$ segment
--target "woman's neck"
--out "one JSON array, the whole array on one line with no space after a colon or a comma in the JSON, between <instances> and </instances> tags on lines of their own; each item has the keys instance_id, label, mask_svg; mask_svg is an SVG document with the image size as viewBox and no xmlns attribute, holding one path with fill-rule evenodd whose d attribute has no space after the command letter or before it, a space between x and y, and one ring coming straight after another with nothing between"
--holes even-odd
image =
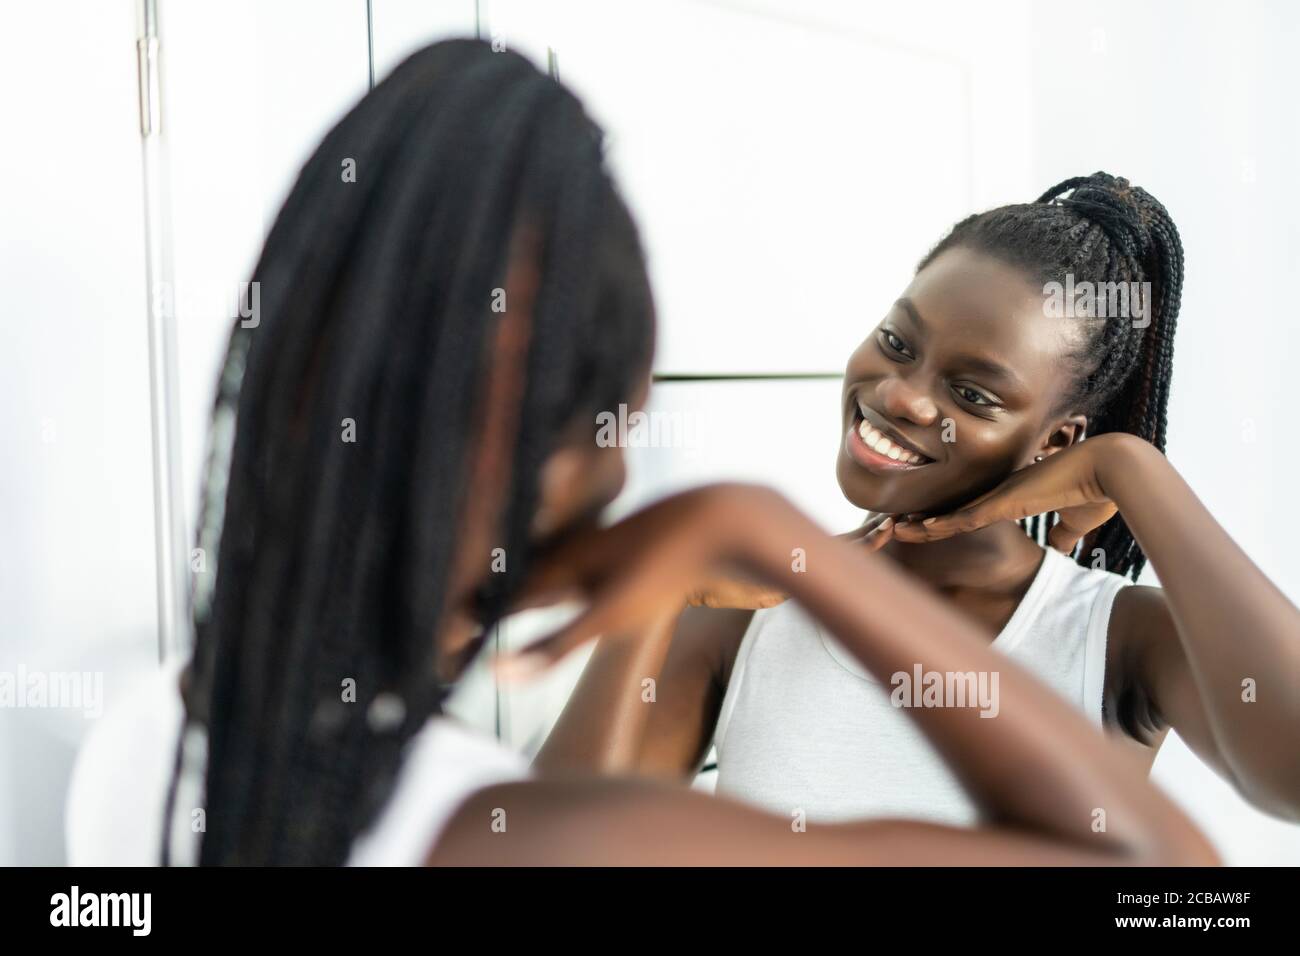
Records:
<instances>
[{"instance_id":1,"label":"woman's neck","mask_svg":"<svg viewBox=\"0 0 1300 956\"><path fill-rule=\"evenodd\" d=\"M974 592L990 592L1000 594L1023 592L1041 564L1043 549L1029 538L1017 524L1007 521L939 541L924 543L910 543L893 540L886 545L884 552L909 571L953 598Z\"/></svg>"}]
</instances>

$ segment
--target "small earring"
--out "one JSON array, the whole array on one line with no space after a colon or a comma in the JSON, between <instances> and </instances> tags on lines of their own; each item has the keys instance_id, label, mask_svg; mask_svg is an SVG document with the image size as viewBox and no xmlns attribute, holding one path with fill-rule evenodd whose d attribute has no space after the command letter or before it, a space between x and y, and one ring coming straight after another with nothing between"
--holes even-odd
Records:
<instances>
[{"instance_id":1,"label":"small earring","mask_svg":"<svg viewBox=\"0 0 1300 956\"><path fill-rule=\"evenodd\" d=\"M1034 458L1035 463L1038 463L1043 461L1045 456L1039 455Z\"/></svg>"}]
</instances>

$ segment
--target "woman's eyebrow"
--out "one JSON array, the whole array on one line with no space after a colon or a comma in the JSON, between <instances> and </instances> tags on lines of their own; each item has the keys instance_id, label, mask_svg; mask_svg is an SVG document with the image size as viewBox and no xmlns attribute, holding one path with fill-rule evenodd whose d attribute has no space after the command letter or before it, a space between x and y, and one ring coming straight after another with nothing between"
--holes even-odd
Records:
<instances>
[{"instance_id":1,"label":"woman's eyebrow","mask_svg":"<svg viewBox=\"0 0 1300 956\"><path fill-rule=\"evenodd\" d=\"M996 380L1008 388L1023 390L1025 386L1020 376L1009 367L984 356L963 354L956 357L957 364L972 371ZM907 296L897 300L895 304L907 316L919 335L923 338L928 334L928 329L912 301Z\"/></svg>"},{"instance_id":2,"label":"woman's eyebrow","mask_svg":"<svg viewBox=\"0 0 1300 956\"><path fill-rule=\"evenodd\" d=\"M929 333L925 323L919 314L913 302L907 296L896 300L895 306L903 311L910 320L916 330L923 338Z\"/></svg>"},{"instance_id":3,"label":"woman's eyebrow","mask_svg":"<svg viewBox=\"0 0 1300 956\"><path fill-rule=\"evenodd\" d=\"M993 360L977 355L961 355L956 357L955 361L960 367L969 369L981 375L1000 381L1003 385L1012 389L1021 390L1025 388L1023 380L1011 368Z\"/></svg>"}]
</instances>

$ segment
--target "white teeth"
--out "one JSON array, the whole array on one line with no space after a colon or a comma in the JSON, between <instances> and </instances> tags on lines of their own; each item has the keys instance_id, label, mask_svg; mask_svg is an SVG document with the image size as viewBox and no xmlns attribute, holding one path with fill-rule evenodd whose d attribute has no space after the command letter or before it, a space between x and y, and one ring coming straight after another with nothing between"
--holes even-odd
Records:
<instances>
[{"instance_id":1,"label":"white teeth","mask_svg":"<svg viewBox=\"0 0 1300 956\"><path fill-rule=\"evenodd\" d=\"M923 459L918 455L902 448L891 441L880 432L870 425L868 421L864 420L859 425L858 432L864 444L879 454L894 460L913 465L923 464Z\"/></svg>"}]
</instances>

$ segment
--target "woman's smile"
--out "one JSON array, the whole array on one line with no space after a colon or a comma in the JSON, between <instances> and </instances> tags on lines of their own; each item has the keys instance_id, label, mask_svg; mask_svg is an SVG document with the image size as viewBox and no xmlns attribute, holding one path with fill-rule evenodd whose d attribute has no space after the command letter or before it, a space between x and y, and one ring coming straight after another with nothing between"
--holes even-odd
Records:
<instances>
[{"instance_id":1,"label":"woman's smile","mask_svg":"<svg viewBox=\"0 0 1300 956\"><path fill-rule=\"evenodd\" d=\"M878 474L914 471L933 463L935 459L927 455L882 420L880 416L858 398L851 426L846 437L846 449L851 457L864 468Z\"/></svg>"}]
</instances>

